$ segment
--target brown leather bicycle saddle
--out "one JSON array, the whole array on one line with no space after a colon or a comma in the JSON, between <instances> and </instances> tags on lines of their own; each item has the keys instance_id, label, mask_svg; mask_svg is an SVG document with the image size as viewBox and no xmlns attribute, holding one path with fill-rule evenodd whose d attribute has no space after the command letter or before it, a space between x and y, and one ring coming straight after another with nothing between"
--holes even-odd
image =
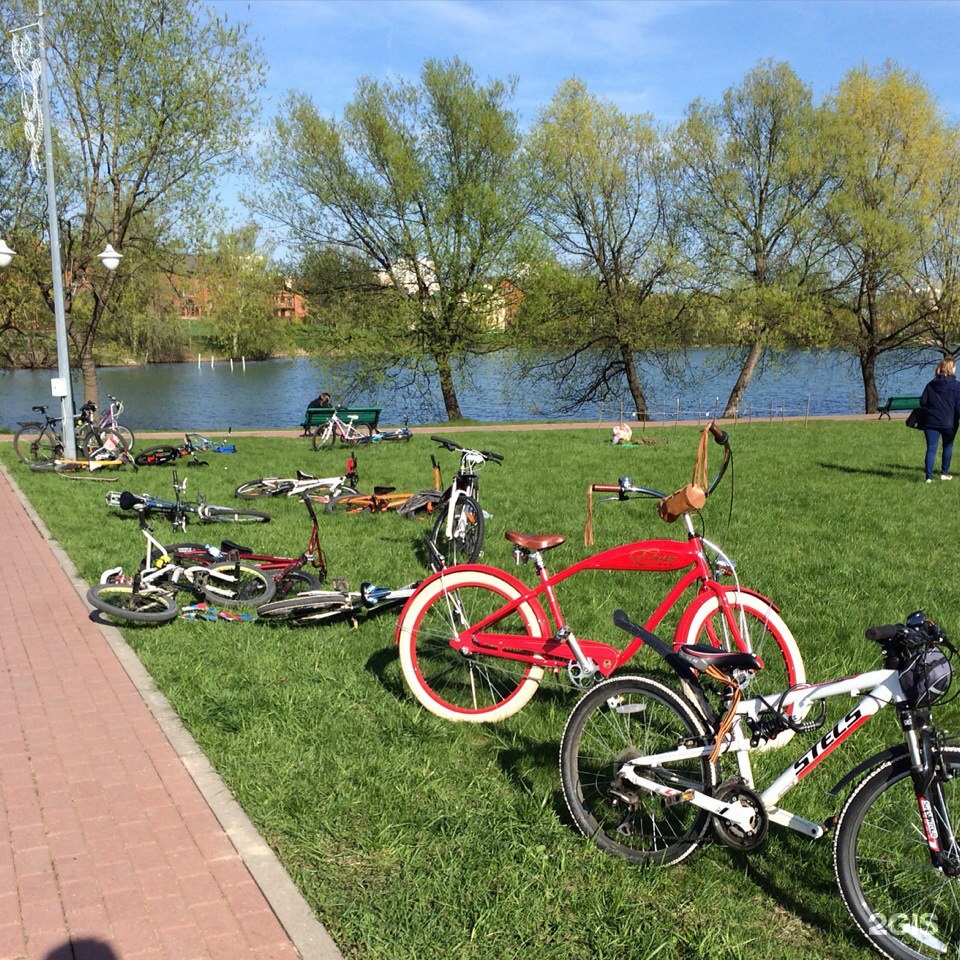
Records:
<instances>
[{"instance_id":1,"label":"brown leather bicycle saddle","mask_svg":"<svg viewBox=\"0 0 960 960\"><path fill-rule=\"evenodd\" d=\"M542 535L527 535L513 531L508 531L504 534L507 540L524 549L532 551L545 551L565 543L565 536L556 534Z\"/></svg>"}]
</instances>

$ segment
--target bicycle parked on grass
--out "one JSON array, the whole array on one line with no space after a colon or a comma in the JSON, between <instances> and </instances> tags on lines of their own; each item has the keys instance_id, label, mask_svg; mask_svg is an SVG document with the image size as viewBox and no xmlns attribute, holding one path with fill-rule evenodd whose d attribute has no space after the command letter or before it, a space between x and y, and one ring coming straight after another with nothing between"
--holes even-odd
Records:
<instances>
[{"instance_id":1,"label":"bicycle parked on grass","mask_svg":"<svg viewBox=\"0 0 960 960\"><path fill-rule=\"evenodd\" d=\"M294 497L309 492L315 501L326 503L342 495L357 495L356 487L359 480L356 459L350 456L347 462L347 472L342 476L320 478L298 470L295 478L282 478L270 477L247 481L236 488L235 494L238 498L248 500L281 496Z\"/></svg>"},{"instance_id":2,"label":"bicycle parked on grass","mask_svg":"<svg viewBox=\"0 0 960 960\"><path fill-rule=\"evenodd\" d=\"M501 464L504 457L492 452L468 449L446 438L431 436L431 440L452 452L461 452L461 462L457 474L435 508L436 516L432 534L428 541L431 563L435 571L443 567L476 562L482 554L485 514L479 503L479 471L486 462Z\"/></svg>"},{"instance_id":3,"label":"bicycle parked on grass","mask_svg":"<svg viewBox=\"0 0 960 960\"><path fill-rule=\"evenodd\" d=\"M646 629L654 630L691 587L696 593L682 611L673 640L676 646L704 639L715 648L753 652L767 663L760 686L773 689L805 682L805 667L793 637L771 600L740 586L731 558L695 529L689 515L695 507L685 503L686 488L669 497L653 489L636 487L625 477L615 489L621 502L639 497L658 498L662 517L667 506L685 521L686 541L659 539L636 542L602 551L550 576L542 554L566 542L562 535L528 535L508 530L505 537L514 544L516 563L532 561L540 582L532 588L505 571L490 566L470 564L443 569L422 583L400 614L396 634L403 676L414 697L430 712L453 721L492 722L514 715L530 701L547 670L556 675L565 670L572 685L583 689L628 663L643 642L637 638L623 649L599 641L578 637L565 619L554 588L582 571L684 572L647 620ZM715 490L732 461L728 435L711 424L708 428L724 449L724 461L712 482L700 493L704 500ZM724 575L734 578L732 585L718 582ZM540 601L546 596L548 615Z\"/></svg>"},{"instance_id":4,"label":"bicycle parked on grass","mask_svg":"<svg viewBox=\"0 0 960 960\"><path fill-rule=\"evenodd\" d=\"M111 395L109 409L99 421L95 420L96 405L89 401L83 404L80 413L74 419L77 452L89 459L109 459L120 450L132 450L133 434L129 429L120 425L117 418L122 410L122 403ZM40 463L63 458L65 448L62 435L62 417L49 417L46 406L38 405L31 409L42 417L43 421L21 422L14 436L14 449L20 460L27 463Z\"/></svg>"},{"instance_id":5,"label":"bicycle parked on grass","mask_svg":"<svg viewBox=\"0 0 960 960\"><path fill-rule=\"evenodd\" d=\"M355 445L364 445L385 442L409 442L412 438L412 432L407 428L382 431L365 422L357 423L358 415L348 415L346 421L341 419L335 409L329 420L317 429L313 436L312 444L315 451L333 448L338 439L342 444Z\"/></svg>"},{"instance_id":6,"label":"bicycle parked on grass","mask_svg":"<svg viewBox=\"0 0 960 960\"><path fill-rule=\"evenodd\" d=\"M281 599L300 592L319 590L326 577L327 569L324 555L319 543L318 521L311 499L302 493L302 499L312 522L312 528L306 549L297 557L287 557L256 553L252 549L225 539L219 547L197 543L184 543L165 545L163 549L180 566L208 566L228 560L239 560L248 565L252 565L271 575L274 581L277 599Z\"/></svg>"},{"instance_id":7,"label":"bicycle parked on grass","mask_svg":"<svg viewBox=\"0 0 960 960\"><path fill-rule=\"evenodd\" d=\"M657 653L675 672L681 689L641 676L614 677L598 685L579 700L566 725L559 754L563 792L576 826L603 850L644 864L669 865L685 859L702 844L709 829L732 849L749 854L763 844L770 822L817 840L833 829L835 870L843 901L861 931L881 954L901 960L957 956L960 951L960 853L953 817L960 811L960 751L955 740L933 724L932 708L951 687L953 647L921 611L910 615L905 623L869 628L865 636L880 645L884 668L816 685L797 684L758 698L744 690L763 668L754 654L694 645L671 646L618 610L613 623ZM892 704L896 709L904 740L868 759L846 774L829 793L856 784L837 815L820 825L780 807L781 799L879 711ZM808 732L823 728L826 699L864 695L862 700L763 790L755 783L749 755L785 731ZM727 755L736 758L738 775L724 779L720 760ZM800 721L817 705L819 716Z\"/></svg>"},{"instance_id":8,"label":"bicycle parked on grass","mask_svg":"<svg viewBox=\"0 0 960 960\"><path fill-rule=\"evenodd\" d=\"M262 512L207 504L201 494L195 502L184 501L181 496L186 490L187 480L179 481L177 471L173 471L174 501L145 494L136 495L128 491L111 491L106 494L105 500L108 505L118 507L122 510L134 510L141 506L147 507L153 512L163 514L176 526L185 529L188 518L194 516L203 523L265 523L270 521L270 515Z\"/></svg>"},{"instance_id":9,"label":"bicycle parked on grass","mask_svg":"<svg viewBox=\"0 0 960 960\"><path fill-rule=\"evenodd\" d=\"M163 623L175 619L181 611L173 595L179 590L188 589L199 599L227 606L256 606L270 600L276 591L273 577L254 566L235 558L211 564L180 565L154 536L147 519L155 509L144 502L133 506L138 511L140 528L146 542L145 556L137 572L131 577L125 576L122 567L111 568L102 574L99 582L88 590L87 599L97 609L115 619L145 623Z\"/></svg>"}]
</instances>

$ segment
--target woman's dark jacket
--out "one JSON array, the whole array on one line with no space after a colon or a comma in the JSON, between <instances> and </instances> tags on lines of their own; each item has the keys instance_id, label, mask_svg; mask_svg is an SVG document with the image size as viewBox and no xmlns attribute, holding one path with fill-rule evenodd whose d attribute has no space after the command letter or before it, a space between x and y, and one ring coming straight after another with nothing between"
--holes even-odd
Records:
<instances>
[{"instance_id":1,"label":"woman's dark jacket","mask_svg":"<svg viewBox=\"0 0 960 960\"><path fill-rule=\"evenodd\" d=\"M921 406L924 416L923 424L924 428L956 431L960 422L960 385L955 376L938 375L925 386L921 398Z\"/></svg>"}]
</instances>

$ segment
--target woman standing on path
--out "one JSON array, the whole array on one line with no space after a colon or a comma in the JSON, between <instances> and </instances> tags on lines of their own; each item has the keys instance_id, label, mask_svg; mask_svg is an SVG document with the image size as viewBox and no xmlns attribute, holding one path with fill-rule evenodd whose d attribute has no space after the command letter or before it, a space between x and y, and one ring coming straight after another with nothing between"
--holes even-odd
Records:
<instances>
[{"instance_id":1,"label":"woman standing on path","mask_svg":"<svg viewBox=\"0 0 960 960\"><path fill-rule=\"evenodd\" d=\"M938 443L942 440L943 446L941 458L941 480L953 479L949 473L954 441L960 422L960 387L955 376L955 361L951 358L945 358L937 365L935 377L924 388L920 401L926 445L925 470L927 484L932 482Z\"/></svg>"}]
</instances>

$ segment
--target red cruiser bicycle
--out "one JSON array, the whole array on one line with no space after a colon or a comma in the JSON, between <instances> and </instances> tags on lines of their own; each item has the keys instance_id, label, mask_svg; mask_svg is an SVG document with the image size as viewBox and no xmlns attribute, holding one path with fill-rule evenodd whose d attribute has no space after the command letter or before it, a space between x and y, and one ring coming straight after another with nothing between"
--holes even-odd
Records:
<instances>
[{"instance_id":1,"label":"red cruiser bicycle","mask_svg":"<svg viewBox=\"0 0 960 960\"><path fill-rule=\"evenodd\" d=\"M576 635L564 616L555 591L556 585L585 570L684 572L644 624L652 632L689 589L696 593L682 613L674 637L675 646L700 642L719 648L753 652L767 667L753 680L752 696L805 682L805 668L794 638L772 602L756 592L740 587L731 558L696 531L690 517L716 488L733 460L727 434L712 423L707 429L724 449L723 464L708 487L704 481L692 503L685 495L690 486L668 497L658 490L634 486L626 477L618 485L593 489L617 491L616 501L653 497L660 501L660 516L669 522L682 516L688 533L685 541L657 539L636 542L605 550L551 576L542 555L566 541L562 535L526 535L508 530L505 537L514 544L517 563L532 561L540 582L531 588L509 573L491 566L470 564L446 568L423 582L406 604L397 623L396 638L404 678L415 698L432 713L453 721L496 722L517 713L530 701L547 670L557 675L565 669L573 686L582 690L630 661L643 642L636 637L622 649ZM774 745L781 745L793 735L789 728ZM717 582L720 575L733 577L733 584ZM706 430L701 440L701 453L706 451Z\"/></svg>"}]
</instances>

